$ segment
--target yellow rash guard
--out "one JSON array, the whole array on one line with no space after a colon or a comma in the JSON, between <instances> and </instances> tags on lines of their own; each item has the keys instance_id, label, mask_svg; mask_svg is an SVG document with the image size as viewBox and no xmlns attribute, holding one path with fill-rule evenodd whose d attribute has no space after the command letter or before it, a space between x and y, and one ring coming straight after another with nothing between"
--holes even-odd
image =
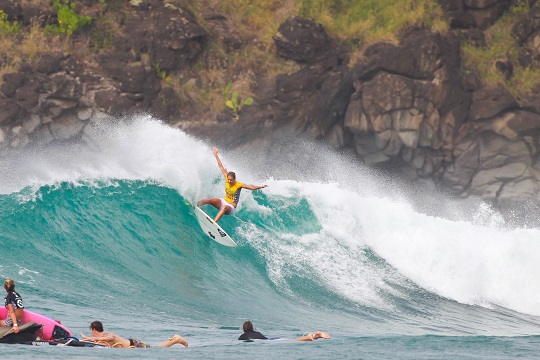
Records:
<instances>
[{"instance_id":1,"label":"yellow rash guard","mask_svg":"<svg viewBox=\"0 0 540 360\"><path fill-rule=\"evenodd\" d=\"M228 203L233 204L234 204L235 207L238 203L241 191L242 188L244 184L238 181L237 180L233 186L231 186L227 180L227 176L225 176L225 184L226 182L225 190L226 194L224 198Z\"/></svg>"}]
</instances>

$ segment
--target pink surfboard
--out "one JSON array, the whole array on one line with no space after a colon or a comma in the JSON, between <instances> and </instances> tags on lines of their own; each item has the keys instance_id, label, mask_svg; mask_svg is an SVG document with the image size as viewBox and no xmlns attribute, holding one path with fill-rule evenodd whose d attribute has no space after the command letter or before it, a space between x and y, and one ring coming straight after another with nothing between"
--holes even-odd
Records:
<instances>
[{"instance_id":1,"label":"pink surfboard","mask_svg":"<svg viewBox=\"0 0 540 360\"><path fill-rule=\"evenodd\" d=\"M65 327L56 321L39 314L26 310L23 311L23 315L22 319L23 323L29 322L33 322L44 325L41 329L35 333L43 340L51 340L54 338L64 338L72 336L70 331ZM0 319L5 320L7 317L7 308L3 307L0 307Z\"/></svg>"}]
</instances>

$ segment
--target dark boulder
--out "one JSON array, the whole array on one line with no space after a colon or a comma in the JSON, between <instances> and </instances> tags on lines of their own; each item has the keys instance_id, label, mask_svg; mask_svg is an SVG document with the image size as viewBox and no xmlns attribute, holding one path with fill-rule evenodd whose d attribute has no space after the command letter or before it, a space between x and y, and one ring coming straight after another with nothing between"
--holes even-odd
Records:
<instances>
[{"instance_id":1,"label":"dark boulder","mask_svg":"<svg viewBox=\"0 0 540 360\"><path fill-rule=\"evenodd\" d=\"M100 66L105 70L108 75L112 75L115 74L128 64L136 62L141 60L139 55L138 57L129 51L122 51L118 49L114 49L99 56L98 59Z\"/></svg>"},{"instance_id":2,"label":"dark boulder","mask_svg":"<svg viewBox=\"0 0 540 360\"><path fill-rule=\"evenodd\" d=\"M505 124L507 128L518 136L536 136L540 135L540 115L537 113L521 110L519 110L512 113L505 117Z\"/></svg>"},{"instance_id":3,"label":"dark boulder","mask_svg":"<svg viewBox=\"0 0 540 360\"><path fill-rule=\"evenodd\" d=\"M308 131L312 137L325 137L334 124L343 122L350 96L353 92L351 72L344 66L337 67L331 71L325 72L316 66L310 66L292 74L282 74L277 77L276 82L277 91L276 98L281 109L287 112L287 118L293 119L295 129L300 132Z\"/></svg>"},{"instance_id":4,"label":"dark boulder","mask_svg":"<svg viewBox=\"0 0 540 360\"><path fill-rule=\"evenodd\" d=\"M236 33L234 25L230 24L229 19L222 15L214 12L209 12L203 14L205 20L207 24L207 28L211 35L211 38L220 39L227 51L235 51L241 49L245 42L240 36Z\"/></svg>"},{"instance_id":5,"label":"dark boulder","mask_svg":"<svg viewBox=\"0 0 540 360\"><path fill-rule=\"evenodd\" d=\"M512 61L508 59L500 59L502 60L497 60L495 64L496 68L505 78L505 80L508 80L513 76L514 68Z\"/></svg>"},{"instance_id":6,"label":"dark boulder","mask_svg":"<svg viewBox=\"0 0 540 360\"><path fill-rule=\"evenodd\" d=\"M469 119L475 121L493 117L503 112L516 108L518 104L510 92L501 86L495 86L487 85L473 92L471 106L469 112Z\"/></svg>"},{"instance_id":7,"label":"dark boulder","mask_svg":"<svg viewBox=\"0 0 540 360\"><path fill-rule=\"evenodd\" d=\"M533 19L527 14L522 14L514 23L512 27L512 35L517 39L518 43L522 45L532 33L534 30L534 26Z\"/></svg>"},{"instance_id":8,"label":"dark boulder","mask_svg":"<svg viewBox=\"0 0 540 360\"><path fill-rule=\"evenodd\" d=\"M94 99L96 104L97 108L107 113L116 114L120 114L135 110L135 102L122 95L119 91L112 89L109 90L102 90L96 91Z\"/></svg>"},{"instance_id":9,"label":"dark boulder","mask_svg":"<svg viewBox=\"0 0 540 360\"><path fill-rule=\"evenodd\" d=\"M450 54L455 48L454 44L449 44L441 34L435 33L428 31L419 30L411 32L403 38L399 45L395 45L387 43L378 43L371 46L366 50L364 58L354 69L355 77L364 80L368 80L381 71L399 74L409 77L419 79L432 79L436 70L440 67L440 63L436 60L443 58L445 54ZM452 59L456 58L453 54Z\"/></svg>"},{"instance_id":10,"label":"dark boulder","mask_svg":"<svg viewBox=\"0 0 540 360\"><path fill-rule=\"evenodd\" d=\"M54 53L48 53L42 55L38 61L36 68L36 71L40 73L47 74L58 72L62 69L62 62L65 58L64 54Z\"/></svg>"},{"instance_id":11,"label":"dark boulder","mask_svg":"<svg viewBox=\"0 0 540 360\"><path fill-rule=\"evenodd\" d=\"M481 29L458 29L453 32L462 40L470 44L477 47L484 47L487 45L486 41L485 34Z\"/></svg>"},{"instance_id":12,"label":"dark boulder","mask_svg":"<svg viewBox=\"0 0 540 360\"><path fill-rule=\"evenodd\" d=\"M28 25L32 24L32 22L38 23L42 26L53 23L57 21L57 15L52 6L52 1L21 1L22 11L22 20L23 24Z\"/></svg>"},{"instance_id":13,"label":"dark boulder","mask_svg":"<svg viewBox=\"0 0 540 360\"><path fill-rule=\"evenodd\" d=\"M291 17L279 26L278 32L273 38L279 55L287 59L310 64L320 62L331 54L333 44L322 25L311 19L299 17Z\"/></svg>"},{"instance_id":14,"label":"dark boulder","mask_svg":"<svg viewBox=\"0 0 540 360\"><path fill-rule=\"evenodd\" d=\"M480 77L476 69L465 69L463 73L463 77L462 84L463 90L468 91L472 91L476 90L481 87L481 82Z\"/></svg>"},{"instance_id":15,"label":"dark boulder","mask_svg":"<svg viewBox=\"0 0 540 360\"><path fill-rule=\"evenodd\" d=\"M0 91L7 97L13 97L17 89L22 85L24 81L25 75L21 73L16 72L14 73L8 73L3 76L3 82L0 87Z\"/></svg>"},{"instance_id":16,"label":"dark boulder","mask_svg":"<svg viewBox=\"0 0 540 360\"><path fill-rule=\"evenodd\" d=\"M174 90L170 87L164 87L155 98L152 102L152 111L159 119L167 120L175 117L178 118L180 114L179 115L180 102L178 96Z\"/></svg>"},{"instance_id":17,"label":"dark boulder","mask_svg":"<svg viewBox=\"0 0 540 360\"><path fill-rule=\"evenodd\" d=\"M140 64L135 63L133 64L129 64L112 76L120 82L119 88L123 92L136 93L140 93L144 92L147 83L149 78L155 78L154 72L148 71L145 66Z\"/></svg>"},{"instance_id":18,"label":"dark boulder","mask_svg":"<svg viewBox=\"0 0 540 360\"><path fill-rule=\"evenodd\" d=\"M21 5L20 0L2 0L0 3L0 11L4 12L7 16L8 21L21 21L23 17L23 8Z\"/></svg>"},{"instance_id":19,"label":"dark boulder","mask_svg":"<svg viewBox=\"0 0 540 360\"><path fill-rule=\"evenodd\" d=\"M31 86L26 86L26 85L17 89L15 93L15 98L18 106L22 109L30 109L37 105L38 103L39 94L36 91L35 87Z\"/></svg>"},{"instance_id":20,"label":"dark boulder","mask_svg":"<svg viewBox=\"0 0 540 360\"><path fill-rule=\"evenodd\" d=\"M20 107L16 103L15 99L10 99L0 98L0 125L10 124L16 120L21 111Z\"/></svg>"},{"instance_id":21,"label":"dark boulder","mask_svg":"<svg viewBox=\"0 0 540 360\"><path fill-rule=\"evenodd\" d=\"M154 0L142 1L134 6L135 10L128 15L123 36L119 37L116 42L117 48L125 50L132 50L137 53L148 53L151 58L151 62L162 71L173 71L187 67L200 56L207 40L207 33L198 23L196 18L189 10L177 7L170 3Z\"/></svg>"},{"instance_id":22,"label":"dark boulder","mask_svg":"<svg viewBox=\"0 0 540 360\"><path fill-rule=\"evenodd\" d=\"M505 0L438 0L438 1L446 15L450 20L451 27L463 29L472 28L486 29L497 21L498 18L504 14L511 4L511 1Z\"/></svg>"},{"instance_id":23,"label":"dark boulder","mask_svg":"<svg viewBox=\"0 0 540 360\"><path fill-rule=\"evenodd\" d=\"M74 100L76 101L83 96L83 85L79 79L66 74L59 74L55 76L50 78L51 82L50 82L53 86L50 93L48 97L61 99Z\"/></svg>"},{"instance_id":24,"label":"dark boulder","mask_svg":"<svg viewBox=\"0 0 540 360\"><path fill-rule=\"evenodd\" d=\"M350 96L353 92L351 72L346 65L348 61L348 54L328 37L323 27L311 19L296 17L291 17L280 26L277 34L273 38L280 55L288 59L299 62L303 67L297 72L279 75L276 79L276 91L275 98L276 104L279 109L271 118L276 119L286 118L294 120L290 123L296 132L305 133L314 138L326 138L332 135L334 125L342 126ZM343 147L343 143L337 145Z\"/></svg>"}]
</instances>

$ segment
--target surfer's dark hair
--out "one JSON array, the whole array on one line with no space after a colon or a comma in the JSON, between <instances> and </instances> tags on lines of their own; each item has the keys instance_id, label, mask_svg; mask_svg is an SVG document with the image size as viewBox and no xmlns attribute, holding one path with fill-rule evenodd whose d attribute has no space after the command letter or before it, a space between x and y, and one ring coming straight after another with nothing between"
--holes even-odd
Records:
<instances>
[{"instance_id":1,"label":"surfer's dark hair","mask_svg":"<svg viewBox=\"0 0 540 360\"><path fill-rule=\"evenodd\" d=\"M99 332L103 332L103 326L101 322L99 321L93 321L90 325L90 329L95 330Z\"/></svg>"},{"instance_id":2,"label":"surfer's dark hair","mask_svg":"<svg viewBox=\"0 0 540 360\"><path fill-rule=\"evenodd\" d=\"M254 331L253 327L253 323L252 325L251 321L246 321L245 323L244 321L243 327L243 331L246 332L250 331Z\"/></svg>"},{"instance_id":3,"label":"surfer's dark hair","mask_svg":"<svg viewBox=\"0 0 540 360\"><path fill-rule=\"evenodd\" d=\"M8 278L9 279L6 279L4 283L4 287L7 292L13 292L15 287L14 281L12 279Z\"/></svg>"},{"instance_id":4,"label":"surfer's dark hair","mask_svg":"<svg viewBox=\"0 0 540 360\"><path fill-rule=\"evenodd\" d=\"M230 172L227 173L227 176L231 176L235 179L236 179L236 175L235 172L230 171Z\"/></svg>"}]
</instances>

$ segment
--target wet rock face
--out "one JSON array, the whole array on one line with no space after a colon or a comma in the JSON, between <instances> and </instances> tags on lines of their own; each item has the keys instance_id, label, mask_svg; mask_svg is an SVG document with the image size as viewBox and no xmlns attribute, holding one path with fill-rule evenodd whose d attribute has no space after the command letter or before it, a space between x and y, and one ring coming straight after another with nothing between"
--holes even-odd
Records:
<instances>
[{"instance_id":1,"label":"wet rock face","mask_svg":"<svg viewBox=\"0 0 540 360\"><path fill-rule=\"evenodd\" d=\"M274 38L276 56L289 65L290 72L275 75L255 74L253 88L255 103L242 109L242 121L232 121L230 114L224 113L214 122L191 122L186 131L227 147L250 146L272 149L273 138L306 136L355 154L366 163L391 167L394 172L411 180L432 179L458 195L476 195L499 202L540 199L540 88L529 96L517 99L504 87L483 84L475 68L461 69L460 41L466 39L479 46L486 45L484 30L494 22L512 2L495 0L439 0L451 22L452 30L442 34L422 29L409 29L401 33L398 44L381 42L369 46L354 65L349 65L348 50L329 37L322 25L310 19L293 16L282 23ZM175 122L184 109L173 87L162 79L162 75L190 68L197 59L206 56L205 61L213 61L208 45L211 36L223 41L226 50L237 51L249 40L238 37L225 17L211 11L203 15L207 22L203 28L188 10L160 0L139 0L129 2L122 24L123 32L116 37L112 49L102 52L89 62L75 54L41 53L33 64L22 64L18 70L4 75L0 87L0 148L25 146L30 143L46 143L84 138L94 117L141 111L152 113L164 120ZM530 1L531 12L520 16L511 30L521 46L519 64L501 58L493 66L510 79L516 66L540 66L540 2ZM0 7L10 18L25 21L27 14L38 13L36 7L28 2L0 0ZM98 16L102 10L99 0L84 0L82 11L90 16ZM41 10L45 15L50 9L45 6ZM39 15L44 24L48 17Z\"/></svg>"},{"instance_id":2,"label":"wet rock face","mask_svg":"<svg viewBox=\"0 0 540 360\"><path fill-rule=\"evenodd\" d=\"M483 85L476 79L460 81L459 61L455 60L460 48L450 46L453 42L452 35L441 36L428 33L418 32L402 39L399 45L378 44L367 50L365 59L353 69L355 91L348 106L344 125L346 129L353 133L355 151L369 163L402 162L402 171L410 178L429 177L441 182L454 193L475 195L498 202L512 200L528 201L532 199L540 200L540 168L535 160L540 154L540 116L537 107L532 107L535 96L517 101L504 87ZM399 59L407 58L402 64Z\"/></svg>"},{"instance_id":3,"label":"wet rock face","mask_svg":"<svg viewBox=\"0 0 540 360\"><path fill-rule=\"evenodd\" d=\"M195 17L192 13L168 3L156 0L144 0L137 4L127 18L124 34L117 42L117 48L122 49L128 48L137 53L147 53L151 56L152 62L158 66L160 70L168 72L189 67L193 61L201 55L207 40L208 34L198 23Z\"/></svg>"},{"instance_id":4,"label":"wet rock face","mask_svg":"<svg viewBox=\"0 0 540 360\"><path fill-rule=\"evenodd\" d=\"M95 58L96 64L79 57L75 54L51 53L38 54L37 60L31 64L23 63L18 71L4 74L0 87L0 129L2 136L0 147L19 147L33 141L44 143L55 141L63 141L79 137L88 121L98 112L117 114L141 110L159 115L161 119L168 120L179 114L180 103L173 89L169 87L162 88L159 71L165 73L188 67L202 54L208 36L191 12L162 1L154 0L132 2L126 15L124 32L118 36L112 49ZM50 20L51 13L56 15L49 5L37 9L37 3L7 0L0 3L0 9L8 14L9 19L24 22L25 16L38 17L42 25ZM77 11L92 16L99 16L105 7L97 0L86 0L78 3ZM144 65L142 56L148 56L151 65Z\"/></svg>"},{"instance_id":5,"label":"wet rock face","mask_svg":"<svg viewBox=\"0 0 540 360\"><path fill-rule=\"evenodd\" d=\"M462 88L459 76L458 44L452 35L444 36L421 30L417 30L404 35L399 45L387 44L376 44L366 50L364 59L353 68L354 86L355 90L347 110L344 127L353 134L355 151L369 163L382 163L399 160L407 170L409 178L412 170L419 177L440 177L444 171L444 161L453 147L455 130L463 121L463 116L467 111L469 103L469 96Z\"/></svg>"},{"instance_id":6,"label":"wet rock face","mask_svg":"<svg viewBox=\"0 0 540 360\"><path fill-rule=\"evenodd\" d=\"M429 178L443 184L453 193L464 195L477 195L489 200L500 201L539 199L540 168L536 160L540 154L540 121L534 95L518 102L504 87L483 85L474 70L462 76L459 39L468 36L483 42L482 32L472 31L440 34L418 29L403 33L399 44L377 43L365 50L363 59L350 69L340 67L338 59L340 53L325 35L309 36L304 43L298 39L294 26L306 27L305 22L290 18L275 37L278 54L296 61L303 66L298 72L277 76L275 93L272 97L275 111L265 116L276 126L281 116L288 120L280 123L305 136L325 139L337 148L350 148L368 164L391 164L394 170L410 179ZM331 112L324 111L332 107L328 104L341 104ZM314 57L307 61L304 56L309 52ZM323 64L335 64L329 68ZM478 7L488 3L477 3Z\"/></svg>"},{"instance_id":7,"label":"wet rock face","mask_svg":"<svg viewBox=\"0 0 540 360\"><path fill-rule=\"evenodd\" d=\"M348 56L339 45L329 38L325 30L322 26L311 19L291 17L280 26L278 32L274 37L277 51L280 56L295 61L303 66L299 71L292 73L279 75L276 79L276 92L274 98L281 111L287 118L292 119L292 126L298 131L309 133L313 138L325 138L330 141L333 146L342 147L346 142L342 135L335 135L336 127L342 126L344 116L352 90L352 76L347 66Z\"/></svg>"}]
</instances>

